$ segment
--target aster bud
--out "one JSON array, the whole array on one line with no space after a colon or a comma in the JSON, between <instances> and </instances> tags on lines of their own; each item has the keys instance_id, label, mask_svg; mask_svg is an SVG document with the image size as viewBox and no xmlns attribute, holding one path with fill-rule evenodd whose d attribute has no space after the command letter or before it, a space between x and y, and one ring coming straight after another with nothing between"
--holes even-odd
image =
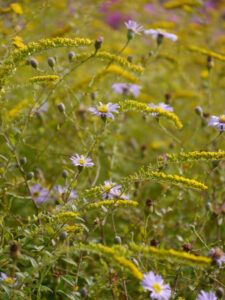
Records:
<instances>
[{"instance_id":1,"label":"aster bud","mask_svg":"<svg viewBox=\"0 0 225 300\"><path fill-rule=\"evenodd\" d=\"M206 209L210 211L212 211L212 204L209 202L207 202L206 205Z\"/></svg>"},{"instance_id":2,"label":"aster bud","mask_svg":"<svg viewBox=\"0 0 225 300\"><path fill-rule=\"evenodd\" d=\"M201 107L200 106L196 106L198 107L195 107L195 110L196 114L202 117L203 115L203 111Z\"/></svg>"},{"instance_id":3,"label":"aster bud","mask_svg":"<svg viewBox=\"0 0 225 300\"><path fill-rule=\"evenodd\" d=\"M162 44L163 40L163 36L164 38L163 34L159 33L157 36L157 44L158 46Z\"/></svg>"},{"instance_id":4,"label":"aster bud","mask_svg":"<svg viewBox=\"0 0 225 300\"><path fill-rule=\"evenodd\" d=\"M102 36L101 36L97 37L97 38L95 42L95 50L98 51L101 47L103 43L104 39Z\"/></svg>"},{"instance_id":5,"label":"aster bud","mask_svg":"<svg viewBox=\"0 0 225 300\"><path fill-rule=\"evenodd\" d=\"M88 293L87 294L87 290L84 286L80 291L80 295L83 297L86 297Z\"/></svg>"},{"instance_id":6,"label":"aster bud","mask_svg":"<svg viewBox=\"0 0 225 300\"><path fill-rule=\"evenodd\" d=\"M29 62L30 60L30 64L33 68L37 69L37 68L39 64L37 60L33 58L30 58Z\"/></svg>"},{"instance_id":7,"label":"aster bud","mask_svg":"<svg viewBox=\"0 0 225 300\"><path fill-rule=\"evenodd\" d=\"M193 250L193 248L191 244L189 243L184 243L182 246L184 251L189 252Z\"/></svg>"},{"instance_id":8,"label":"aster bud","mask_svg":"<svg viewBox=\"0 0 225 300\"><path fill-rule=\"evenodd\" d=\"M220 298L224 298L223 297L225 294L223 288L219 287L221 288L217 288L216 292L216 296Z\"/></svg>"},{"instance_id":9,"label":"aster bud","mask_svg":"<svg viewBox=\"0 0 225 300\"><path fill-rule=\"evenodd\" d=\"M68 54L68 58L71 63L74 57L75 57L75 53L72 51L71 50Z\"/></svg>"},{"instance_id":10,"label":"aster bud","mask_svg":"<svg viewBox=\"0 0 225 300\"><path fill-rule=\"evenodd\" d=\"M214 64L214 62L212 56L209 55L207 58L207 69L210 70L213 68Z\"/></svg>"},{"instance_id":11,"label":"aster bud","mask_svg":"<svg viewBox=\"0 0 225 300\"><path fill-rule=\"evenodd\" d=\"M127 61L131 63L133 62L133 57L134 56L130 55L127 57Z\"/></svg>"},{"instance_id":12,"label":"aster bud","mask_svg":"<svg viewBox=\"0 0 225 300\"><path fill-rule=\"evenodd\" d=\"M147 207L151 207L153 205L153 201L151 199L147 199L145 204L146 204Z\"/></svg>"},{"instance_id":13,"label":"aster bud","mask_svg":"<svg viewBox=\"0 0 225 300\"><path fill-rule=\"evenodd\" d=\"M52 69L54 67L55 63L56 63L54 58L53 57L49 57L48 60L48 64Z\"/></svg>"},{"instance_id":14,"label":"aster bud","mask_svg":"<svg viewBox=\"0 0 225 300\"><path fill-rule=\"evenodd\" d=\"M122 241L121 240L120 236L115 236L114 238L114 242L117 244L121 244Z\"/></svg>"},{"instance_id":15,"label":"aster bud","mask_svg":"<svg viewBox=\"0 0 225 300\"><path fill-rule=\"evenodd\" d=\"M62 231L64 232L61 232L59 237L60 239L60 241L65 241L68 235L66 231Z\"/></svg>"},{"instance_id":16,"label":"aster bud","mask_svg":"<svg viewBox=\"0 0 225 300\"><path fill-rule=\"evenodd\" d=\"M65 105L63 103L59 103L57 106L59 111L62 112L66 111L65 110Z\"/></svg>"},{"instance_id":17,"label":"aster bud","mask_svg":"<svg viewBox=\"0 0 225 300\"><path fill-rule=\"evenodd\" d=\"M69 174L67 170L63 170L62 173L62 177L66 179L69 175Z\"/></svg>"},{"instance_id":18,"label":"aster bud","mask_svg":"<svg viewBox=\"0 0 225 300\"><path fill-rule=\"evenodd\" d=\"M98 92L92 92L91 95L91 99L94 101L96 99L97 93Z\"/></svg>"},{"instance_id":19,"label":"aster bud","mask_svg":"<svg viewBox=\"0 0 225 300\"><path fill-rule=\"evenodd\" d=\"M17 242L13 242L10 246L10 254L11 258L16 259L18 259L20 256L20 248L18 243Z\"/></svg>"},{"instance_id":20,"label":"aster bud","mask_svg":"<svg viewBox=\"0 0 225 300\"><path fill-rule=\"evenodd\" d=\"M32 172L30 172L28 173L26 178L28 179L26 180L30 180L34 177L34 173Z\"/></svg>"},{"instance_id":21,"label":"aster bud","mask_svg":"<svg viewBox=\"0 0 225 300\"><path fill-rule=\"evenodd\" d=\"M165 95L165 103L168 104L170 103L171 98L171 94L167 93Z\"/></svg>"},{"instance_id":22,"label":"aster bud","mask_svg":"<svg viewBox=\"0 0 225 300\"><path fill-rule=\"evenodd\" d=\"M21 159L20 157L20 163L21 165L25 165L27 162L27 158L26 157L22 157Z\"/></svg>"}]
</instances>

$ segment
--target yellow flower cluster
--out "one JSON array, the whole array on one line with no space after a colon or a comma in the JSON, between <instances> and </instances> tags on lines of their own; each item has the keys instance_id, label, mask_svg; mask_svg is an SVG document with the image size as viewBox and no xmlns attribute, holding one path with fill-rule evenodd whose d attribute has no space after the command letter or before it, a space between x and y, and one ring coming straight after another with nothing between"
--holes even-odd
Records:
<instances>
[{"instance_id":1,"label":"yellow flower cluster","mask_svg":"<svg viewBox=\"0 0 225 300\"><path fill-rule=\"evenodd\" d=\"M97 208L103 205L104 206L109 206L113 205L118 206L127 206L125 205L137 206L138 204L138 202L130 200L106 200L98 202L94 203L92 203L87 207L90 208Z\"/></svg>"},{"instance_id":2,"label":"yellow flower cluster","mask_svg":"<svg viewBox=\"0 0 225 300\"><path fill-rule=\"evenodd\" d=\"M94 83L98 82L99 81L107 75L110 74L114 74L114 75L122 77L129 81L134 83L138 82L138 79L133 75L121 67L114 65L113 65L108 68L105 68L97 73L94 77ZM87 85L93 80L93 76L90 76L83 79L77 83L71 88L74 90L76 90L82 87Z\"/></svg>"},{"instance_id":3,"label":"yellow flower cluster","mask_svg":"<svg viewBox=\"0 0 225 300\"><path fill-rule=\"evenodd\" d=\"M190 161L209 160L220 160L225 159L225 151L215 152L209 152L201 151L203 152L195 151L194 152L184 153L182 152L176 155L174 154L166 154L166 161L169 162L183 162ZM163 161L164 159L161 155L158 160Z\"/></svg>"},{"instance_id":4,"label":"yellow flower cluster","mask_svg":"<svg viewBox=\"0 0 225 300\"><path fill-rule=\"evenodd\" d=\"M183 98L195 98L199 96L195 93L191 91L185 90L180 90L182 91L175 92L171 95L172 97L172 99Z\"/></svg>"},{"instance_id":5,"label":"yellow flower cluster","mask_svg":"<svg viewBox=\"0 0 225 300\"><path fill-rule=\"evenodd\" d=\"M24 61L26 58L32 55L49 49L63 47L71 47L88 46L93 44L93 41L92 41L88 39L78 38L72 39L68 38L64 38L56 37L58 38L47 39L43 39L37 42L33 42L29 43L25 46L22 48L14 50L14 51L10 57L5 60L0 68L0 89L2 89L2 85L3 86L6 79L15 69L16 71L16 66L18 66L20 62Z\"/></svg>"},{"instance_id":6,"label":"yellow flower cluster","mask_svg":"<svg viewBox=\"0 0 225 300\"><path fill-rule=\"evenodd\" d=\"M26 99L20 102L13 108L7 113L6 118L7 120L11 120L18 116L19 112L30 102Z\"/></svg>"},{"instance_id":7,"label":"yellow flower cluster","mask_svg":"<svg viewBox=\"0 0 225 300\"><path fill-rule=\"evenodd\" d=\"M199 2L195 0L171 0L173 1L169 1L164 4L164 7L167 9L172 9L181 7L186 6L199 6Z\"/></svg>"},{"instance_id":8,"label":"yellow flower cluster","mask_svg":"<svg viewBox=\"0 0 225 300\"><path fill-rule=\"evenodd\" d=\"M6 8L0 8L0 13L6 13L13 12L18 15L19 15L23 14L23 10L20 4L18 3L14 3L10 4L10 6Z\"/></svg>"},{"instance_id":9,"label":"yellow flower cluster","mask_svg":"<svg viewBox=\"0 0 225 300\"><path fill-rule=\"evenodd\" d=\"M66 226L61 229L64 231L72 232L79 231L83 231L84 228L82 227L78 224L76 225Z\"/></svg>"},{"instance_id":10,"label":"yellow flower cluster","mask_svg":"<svg viewBox=\"0 0 225 300\"><path fill-rule=\"evenodd\" d=\"M147 106L147 104L138 102L133 100L125 100L127 101L119 102L119 106L120 105L122 111L130 110L142 112L151 113L156 113L160 116L163 116L173 121L176 126L177 126L180 130L183 126L179 119L175 114L164 110L160 108L152 108Z\"/></svg>"},{"instance_id":11,"label":"yellow flower cluster","mask_svg":"<svg viewBox=\"0 0 225 300\"><path fill-rule=\"evenodd\" d=\"M60 213L56 215L52 216L55 218L60 219L67 219L71 218L74 219L78 217L78 214L73 212L68 211L66 212Z\"/></svg>"},{"instance_id":12,"label":"yellow flower cluster","mask_svg":"<svg viewBox=\"0 0 225 300\"><path fill-rule=\"evenodd\" d=\"M29 79L29 82L34 83L44 83L55 82L59 81L60 77L59 79L59 76L55 75L46 75L42 76L36 76Z\"/></svg>"},{"instance_id":13,"label":"yellow flower cluster","mask_svg":"<svg viewBox=\"0 0 225 300\"><path fill-rule=\"evenodd\" d=\"M219 60L220 61L225 62L225 56L217 53L216 52L205 49L195 46L188 46L188 50L191 50L189 51L199 53L204 55L213 57L214 58Z\"/></svg>"},{"instance_id":14,"label":"yellow flower cluster","mask_svg":"<svg viewBox=\"0 0 225 300\"><path fill-rule=\"evenodd\" d=\"M192 266L193 265L197 265L202 267L205 266L210 266L212 263L212 259L207 257L201 256L197 256L181 251L183 252L176 251L172 249L168 250L164 249L159 249L155 247L139 245L132 243L130 244L129 245L131 250L135 252L136 254L138 253L142 253L146 255L147 255L151 254L160 259L171 259L178 262L179 263Z\"/></svg>"},{"instance_id":15,"label":"yellow flower cluster","mask_svg":"<svg viewBox=\"0 0 225 300\"><path fill-rule=\"evenodd\" d=\"M22 38L18 36L14 36L12 39L12 45L18 49L22 49L23 48L27 46L25 44L24 46L23 40Z\"/></svg>"},{"instance_id":16,"label":"yellow flower cluster","mask_svg":"<svg viewBox=\"0 0 225 300\"><path fill-rule=\"evenodd\" d=\"M155 172L155 171L149 173L150 177L152 177L152 179L158 179L164 182L169 182L175 184L181 184L181 185L195 189L202 190L206 190L209 188L205 185L204 184L192 179L188 179L177 175L169 175L162 172Z\"/></svg>"},{"instance_id":17,"label":"yellow flower cluster","mask_svg":"<svg viewBox=\"0 0 225 300\"><path fill-rule=\"evenodd\" d=\"M116 64L115 63L122 67L134 72L138 73L142 73L144 70L144 68L140 66L129 62L124 58L123 57L112 54L106 51L98 51L94 57L101 60L112 61L113 64ZM79 61L87 58L94 54L92 53L81 53L83 54L79 54L74 57L73 61Z\"/></svg>"},{"instance_id":18,"label":"yellow flower cluster","mask_svg":"<svg viewBox=\"0 0 225 300\"><path fill-rule=\"evenodd\" d=\"M100 244L96 244L90 243L88 249L95 251L100 254L111 259L113 261L129 270L132 275L139 280L142 280L143 276L140 270L131 262L125 258L118 255L118 253L113 249L109 247L104 246Z\"/></svg>"}]
</instances>

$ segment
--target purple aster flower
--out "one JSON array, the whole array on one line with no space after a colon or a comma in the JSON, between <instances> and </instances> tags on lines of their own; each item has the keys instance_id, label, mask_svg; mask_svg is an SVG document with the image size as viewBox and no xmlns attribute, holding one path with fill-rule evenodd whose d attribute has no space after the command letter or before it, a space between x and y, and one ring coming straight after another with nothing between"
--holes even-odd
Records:
<instances>
[{"instance_id":1,"label":"purple aster flower","mask_svg":"<svg viewBox=\"0 0 225 300\"><path fill-rule=\"evenodd\" d=\"M223 115L219 117L213 116L211 116L209 122L208 121L208 126L212 126L217 128L218 130L222 132L223 131L225 131L225 115Z\"/></svg>"},{"instance_id":2,"label":"purple aster flower","mask_svg":"<svg viewBox=\"0 0 225 300\"><path fill-rule=\"evenodd\" d=\"M164 103L160 103L157 105L153 104L155 103L152 103L148 104L148 107L153 108L161 108L161 109L166 111L173 112L173 107L172 107L169 105ZM150 113L150 115L155 116L159 115L156 113Z\"/></svg>"},{"instance_id":3,"label":"purple aster flower","mask_svg":"<svg viewBox=\"0 0 225 300\"><path fill-rule=\"evenodd\" d=\"M135 34L141 35L141 33L139 32L143 31L143 26L139 26L139 24L134 21L130 20L129 21L124 23L128 31L129 32Z\"/></svg>"},{"instance_id":4,"label":"purple aster flower","mask_svg":"<svg viewBox=\"0 0 225 300\"><path fill-rule=\"evenodd\" d=\"M15 286L19 285L18 284L18 280L17 282L16 278L13 278L6 275L5 273L1 272L0 281L3 281L8 282L14 285Z\"/></svg>"},{"instance_id":5,"label":"purple aster flower","mask_svg":"<svg viewBox=\"0 0 225 300\"><path fill-rule=\"evenodd\" d=\"M169 285L168 284L164 284L164 280L163 279L160 275L155 275L152 271L146 274L143 274L143 279L140 283L143 287L145 290L149 290L151 293L150 292L150 297L153 299L163 300L167 300L170 298L171 294L171 290Z\"/></svg>"},{"instance_id":6,"label":"purple aster flower","mask_svg":"<svg viewBox=\"0 0 225 300\"><path fill-rule=\"evenodd\" d=\"M97 115L103 117L108 117L114 119L114 115L111 113L119 113L117 109L117 108L121 107L117 104L108 103L104 105L103 106L102 102L99 102L99 106L96 108L89 108L89 112L90 111L95 115Z\"/></svg>"},{"instance_id":7,"label":"purple aster flower","mask_svg":"<svg viewBox=\"0 0 225 300\"><path fill-rule=\"evenodd\" d=\"M208 292L208 293L202 290L201 291L198 295L196 299L197 300L217 300L217 297L216 296L212 291Z\"/></svg>"},{"instance_id":8,"label":"purple aster flower","mask_svg":"<svg viewBox=\"0 0 225 300\"><path fill-rule=\"evenodd\" d=\"M111 87L111 89L115 92L119 94L124 94L125 96L128 92L130 93L135 97L137 98L138 97L140 93L140 89L143 88L139 85L134 84L120 83L116 83L118 84L113 84Z\"/></svg>"},{"instance_id":9,"label":"purple aster flower","mask_svg":"<svg viewBox=\"0 0 225 300\"><path fill-rule=\"evenodd\" d=\"M211 250L210 248L209 254L212 258L215 263L219 266L222 266L223 263L225 263L225 255L223 251L221 249L217 248L212 248Z\"/></svg>"},{"instance_id":10,"label":"purple aster flower","mask_svg":"<svg viewBox=\"0 0 225 300\"><path fill-rule=\"evenodd\" d=\"M66 192L65 188L59 185L60 186L55 186L53 189L53 194L55 194L56 198L60 198L64 201L66 199L64 199ZM74 190L71 191L66 203L67 205L71 203L72 201L78 197L77 192Z\"/></svg>"},{"instance_id":11,"label":"purple aster flower","mask_svg":"<svg viewBox=\"0 0 225 300\"><path fill-rule=\"evenodd\" d=\"M170 33L164 32L163 30L159 29L156 30L152 29L148 29L150 30L146 30L143 32L147 35L151 35L153 39L157 39L160 37L158 36L164 37L171 40L175 42L178 38L177 35Z\"/></svg>"},{"instance_id":12,"label":"purple aster flower","mask_svg":"<svg viewBox=\"0 0 225 300\"><path fill-rule=\"evenodd\" d=\"M76 166L87 167L93 167L94 165L94 164L91 159L92 158L87 158L87 157L83 155L79 156L78 154L75 154L75 156L73 156L70 158L72 162L72 164Z\"/></svg>"},{"instance_id":13,"label":"purple aster flower","mask_svg":"<svg viewBox=\"0 0 225 300\"><path fill-rule=\"evenodd\" d=\"M44 188L39 184L35 185L30 187L32 188L30 188L32 196L34 200L37 205L40 205L46 202L48 195L48 190L45 188Z\"/></svg>"},{"instance_id":14,"label":"purple aster flower","mask_svg":"<svg viewBox=\"0 0 225 300\"><path fill-rule=\"evenodd\" d=\"M103 199L107 199L106 198L111 200L114 199L114 198L116 194L120 194L121 193L120 191L121 185L114 186L117 185L113 182L109 180L110 181L104 181L103 191L105 192L102 197Z\"/></svg>"}]
</instances>

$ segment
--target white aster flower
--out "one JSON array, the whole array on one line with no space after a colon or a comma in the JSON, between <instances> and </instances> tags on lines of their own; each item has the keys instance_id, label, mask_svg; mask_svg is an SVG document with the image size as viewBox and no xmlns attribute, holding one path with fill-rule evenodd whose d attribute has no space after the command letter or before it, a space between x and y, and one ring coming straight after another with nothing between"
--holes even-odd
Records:
<instances>
[{"instance_id":1,"label":"white aster flower","mask_svg":"<svg viewBox=\"0 0 225 300\"><path fill-rule=\"evenodd\" d=\"M198 295L196 299L197 300L217 300L217 297L216 296L212 291L208 292L208 293L202 290L201 291Z\"/></svg>"},{"instance_id":2,"label":"white aster flower","mask_svg":"<svg viewBox=\"0 0 225 300\"><path fill-rule=\"evenodd\" d=\"M59 185L60 186L54 186L53 191L53 195L55 195L56 199L60 198L64 201L65 201L66 191L67 190L63 187ZM74 190L71 191L66 203L67 205L71 203L72 201L78 197L77 192Z\"/></svg>"},{"instance_id":3,"label":"white aster flower","mask_svg":"<svg viewBox=\"0 0 225 300\"><path fill-rule=\"evenodd\" d=\"M223 263L225 263L225 255L223 251L221 249L217 248L212 248L211 250L210 248L209 254L212 258L215 263L219 266L222 266Z\"/></svg>"},{"instance_id":4,"label":"white aster flower","mask_svg":"<svg viewBox=\"0 0 225 300\"><path fill-rule=\"evenodd\" d=\"M153 104L155 103L152 103L148 104L148 107L153 108L161 108L161 109L166 111L173 112L173 107L172 107L169 105L164 103L160 103L157 105ZM150 113L150 115L155 116L159 115L156 113Z\"/></svg>"},{"instance_id":5,"label":"white aster flower","mask_svg":"<svg viewBox=\"0 0 225 300\"><path fill-rule=\"evenodd\" d=\"M124 95L128 93L128 92L132 94L133 96L137 98L139 96L141 88L143 88L139 85L134 84L120 83L116 83L118 84L113 84L111 87L111 89L115 92L119 94L124 94Z\"/></svg>"},{"instance_id":6,"label":"white aster flower","mask_svg":"<svg viewBox=\"0 0 225 300\"><path fill-rule=\"evenodd\" d=\"M118 104L108 103L104 105L104 104L101 103L103 102L99 102L99 106L96 107L98 108L89 108L89 111L96 115L103 117L108 117L112 119L114 119L114 117L113 113L119 113L117 109L120 107Z\"/></svg>"},{"instance_id":7,"label":"white aster flower","mask_svg":"<svg viewBox=\"0 0 225 300\"><path fill-rule=\"evenodd\" d=\"M145 290L149 290L151 292L150 295L152 299L164 300L168 300L170 298L171 294L171 290L169 285L168 284L164 284L164 280L163 279L160 275L155 275L151 270L149 273L145 274L143 274L143 279L140 283L143 287Z\"/></svg>"},{"instance_id":8,"label":"white aster flower","mask_svg":"<svg viewBox=\"0 0 225 300\"><path fill-rule=\"evenodd\" d=\"M153 39L158 39L159 37L163 38L164 37L171 40L175 42L178 38L177 35L170 33L164 32L163 30L159 29L156 30L152 29L148 29L150 30L146 30L143 32L147 35L151 35Z\"/></svg>"},{"instance_id":9,"label":"white aster flower","mask_svg":"<svg viewBox=\"0 0 225 300\"><path fill-rule=\"evenodd\" d=\"M72 164L76 166L87 167L93 167L94 165L94 164L91 159L92 158L87 158L86 156L82 155L81 156L77 154L74 155L76 156L73 156L70 158L72 162Z\"/></svg>"},{"instance_id":10,"label":"white aster flower","mask_svg":"<svg viewBox=\"0 0 225 300\"><path fill-rule=\"evenodd\" d=\"M213 116L211 116L209 122L208 121L208 126L212 126L217 128L218 130L222 132L223 131L225 131L225 115L223 115L219 117Z\"/></svg>"},{"instance_id":11,"label":"white aster flower","mask_svg":"<svg viewBox=\"0 0 225 300\"><path fill-rule=\"evenodd\" d=\"M129 21L124 23L126 27L129 30L127 31L131 31L134 35L135 34L141 35L140 32L143 31L143 26L141 26L137 23L135 21L129 20Z\"/></svg>"}]
</instances>

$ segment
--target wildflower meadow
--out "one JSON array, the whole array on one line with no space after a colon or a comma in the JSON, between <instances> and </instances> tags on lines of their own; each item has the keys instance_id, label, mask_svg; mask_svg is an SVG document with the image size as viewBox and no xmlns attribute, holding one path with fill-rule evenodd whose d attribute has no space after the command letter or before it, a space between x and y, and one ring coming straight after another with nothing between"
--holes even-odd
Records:
<instances>
[{"instance_id":1,"label":"wildflower meadow","mask_svg":"<svg viewBox=\"0 0 225 300\"><path fill-rule=\"evenodd\" d=\"M0 5L0 103L0 299L75 300L79 299L114 300L208 300L225 299L225 63L225 0L215 0L23 0L19 1L1 0Z\"/></svg>"}]
</instances>

